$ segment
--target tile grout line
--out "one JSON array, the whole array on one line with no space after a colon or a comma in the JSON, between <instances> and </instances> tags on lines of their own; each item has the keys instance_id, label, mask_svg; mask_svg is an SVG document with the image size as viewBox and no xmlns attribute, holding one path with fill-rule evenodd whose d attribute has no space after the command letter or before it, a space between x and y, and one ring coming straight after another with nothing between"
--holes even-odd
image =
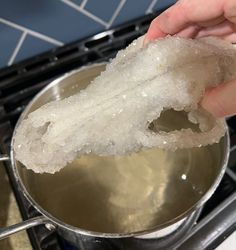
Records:
<instances>
[{"instance_id":1,"label":"tile grout line","mask_svg":"<svg viewBox=\"0 0 236 250\"><path fill-rule=\"evenodd\" d=\"M71 7L72 8L73 8L79 12L80 12L90 18L106 27L108 24L108 23L99 18L86 10L82 8L76 4L68 0L62 0L60 1L67 5Z\"/></svg>"},{"instance_id":2,"label":"tile grout line","mask_svg":"<svg viewBox=\"0 0 236 250\"><path fill-rule=\"evenodd\" d=\"M152 12L153 10L154 5L160 0L153 0L148 7L145 13L148 14Z\"/></svg>"},{"instance_id":3,"label":"tile grout line","mask_svg":"<svg viewBox=\"0 0 236 250\"><path fill-rule=\"evenodd\" d=\"M9 60L7 65L9 66L12 65L12 64L14 61L24 41L26 37L27 33L28 32L24 31L21 36L11 56Z\"/></svg>"},{"instance_id":4,"label":"tile grout line","mask_svg":"<svg viewBox=\"0 0 236 250\"><path fill-rule=\"evenodd\" d=\"M126 2L126 0L121 0L116 10L110 20L106 27L106 28L110 28L116 18L119 14L121 10Z\"/></svg>"},{"instance_id":5,"label":"tile grout line","mask_svg":"<svg viewBox=\"0 0 236 250\"><path fill-rule=\"evenodd\" d=\"M29 34L42 40L46 41L50 43L58 46L62 46L63 44L63 43L57 40L47 36L35 31L29 29L17 24L2 18L0 18L0 23L3 23L18 30L20 30Z\"/></svg>"},{"instance_id":6,"label":"tile grout line","mask_svg":"<svg viewBox=\"0 0 236 250\"><path fill-rule=\"evenodd\" d=\"M81 12L95 21L101 24L106 27L108 23L104 21L96 16L89 12L84 9L80 9Z\"/></svg>"},{"instance_id":7,"label":"tile grout line","mask_svg":"<svg viewBox=\"0 0 236 250\"><path fill-rule=\"evenodd\" d=\"M89 0L83 0L80 6L82 8L84 8L88 1Z\"/></svg>"}]
</instances>

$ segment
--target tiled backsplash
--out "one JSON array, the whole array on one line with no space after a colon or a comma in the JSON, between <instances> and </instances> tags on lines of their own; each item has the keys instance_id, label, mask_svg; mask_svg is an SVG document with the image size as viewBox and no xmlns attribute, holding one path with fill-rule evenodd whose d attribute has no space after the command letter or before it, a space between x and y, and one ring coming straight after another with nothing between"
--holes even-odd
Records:
<instances>
[{"instance_id":1,"label":"tiled backsplash","mask_svg":"<svg viewBox=\"0 0 236 250\"><path fill-rule=\"evenodd\" d=\"M141 16L147 13L164 8L176 2L175 0L36 0L0 0L0 67L6 66L48 50L72 41L83 38Z\"/></svg>"}]
</instances>

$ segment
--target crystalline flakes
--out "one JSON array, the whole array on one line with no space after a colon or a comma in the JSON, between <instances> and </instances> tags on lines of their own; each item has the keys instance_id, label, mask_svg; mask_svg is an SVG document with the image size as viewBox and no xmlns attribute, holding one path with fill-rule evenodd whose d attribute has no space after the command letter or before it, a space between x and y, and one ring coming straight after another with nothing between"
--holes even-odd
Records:
<instances>
[{"instance_id":1,"label":"crystalline flakes","mask_svg":"<svg viewBox=\"0 0 236 250\"><path fill-rule=\"evenodd\" d=\"M120 51L117 56L106 68L86 89L75 95L63 100L48 103L30 114L17 129L14 144L16 158L29 168L37 172L44 172L53 173L59 170L78 156L92 152L99 155L121 155L140 150L144 147L158 147L168 149L185 148L205 145L218 142L225 132L225 123L223 119L216 119L198 106L206 88L234 78L236 74L236 53L233 47L229 44L216 39L193 40L174 37L168 37L151 43L146 48L142 47L142 37L135 41L124 50ZM159 131L155 133L149 129L150 123L160 116L161 112L171 108L178 111L183 110L187 112L190 122L199 123L200 133L195 132L190 129L184 129L168 132Z\"/></svg>"}]
</instances>

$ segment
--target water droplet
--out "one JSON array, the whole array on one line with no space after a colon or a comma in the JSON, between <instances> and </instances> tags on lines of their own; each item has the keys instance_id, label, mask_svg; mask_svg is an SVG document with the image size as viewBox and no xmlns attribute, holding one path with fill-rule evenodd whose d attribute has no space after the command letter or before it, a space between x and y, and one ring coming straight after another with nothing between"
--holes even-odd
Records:
<instances>
[{"instance_id":1,"label":"water droplet","mask_svg":"<svg viewBox=\"0 0 236 250\"><path fill-rule=\"evenodd\" d=\"M182 174L181 178L182 180L186 180L187 178L186 174Z\"/></svg>"},{"instance_id":2,"label":"water droplet","mask_svg":"<svg viewBox=\"0 0 236 250\"><path fill-rule=\"evenodd\" d=\"M18 144L17 147L20 148L23 146L20 144Z\"/></svg>"}]
</instances>

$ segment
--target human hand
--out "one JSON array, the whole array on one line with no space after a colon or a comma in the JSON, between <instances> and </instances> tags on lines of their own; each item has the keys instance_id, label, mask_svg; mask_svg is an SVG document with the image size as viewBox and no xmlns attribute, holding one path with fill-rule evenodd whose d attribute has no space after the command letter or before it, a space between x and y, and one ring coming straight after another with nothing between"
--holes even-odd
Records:
<instances>
[{"instance_id":1,"label":"human hand","mask_svg":"<svg viewBox=\"0 0 236 250\"><path fill-rule=\"evenodd\" d=\"M232 42L236 42L236 0L179 0L179 1L153 20L145 37L144 44L161 37L164 37L169 34L189 38L197 38L207 36L217 36ZM236 79L230 82L222 84L215 88L207 90L201 103L203 107L217 117L221 117L236 114Z\"/></svg>"}]
</instances>

